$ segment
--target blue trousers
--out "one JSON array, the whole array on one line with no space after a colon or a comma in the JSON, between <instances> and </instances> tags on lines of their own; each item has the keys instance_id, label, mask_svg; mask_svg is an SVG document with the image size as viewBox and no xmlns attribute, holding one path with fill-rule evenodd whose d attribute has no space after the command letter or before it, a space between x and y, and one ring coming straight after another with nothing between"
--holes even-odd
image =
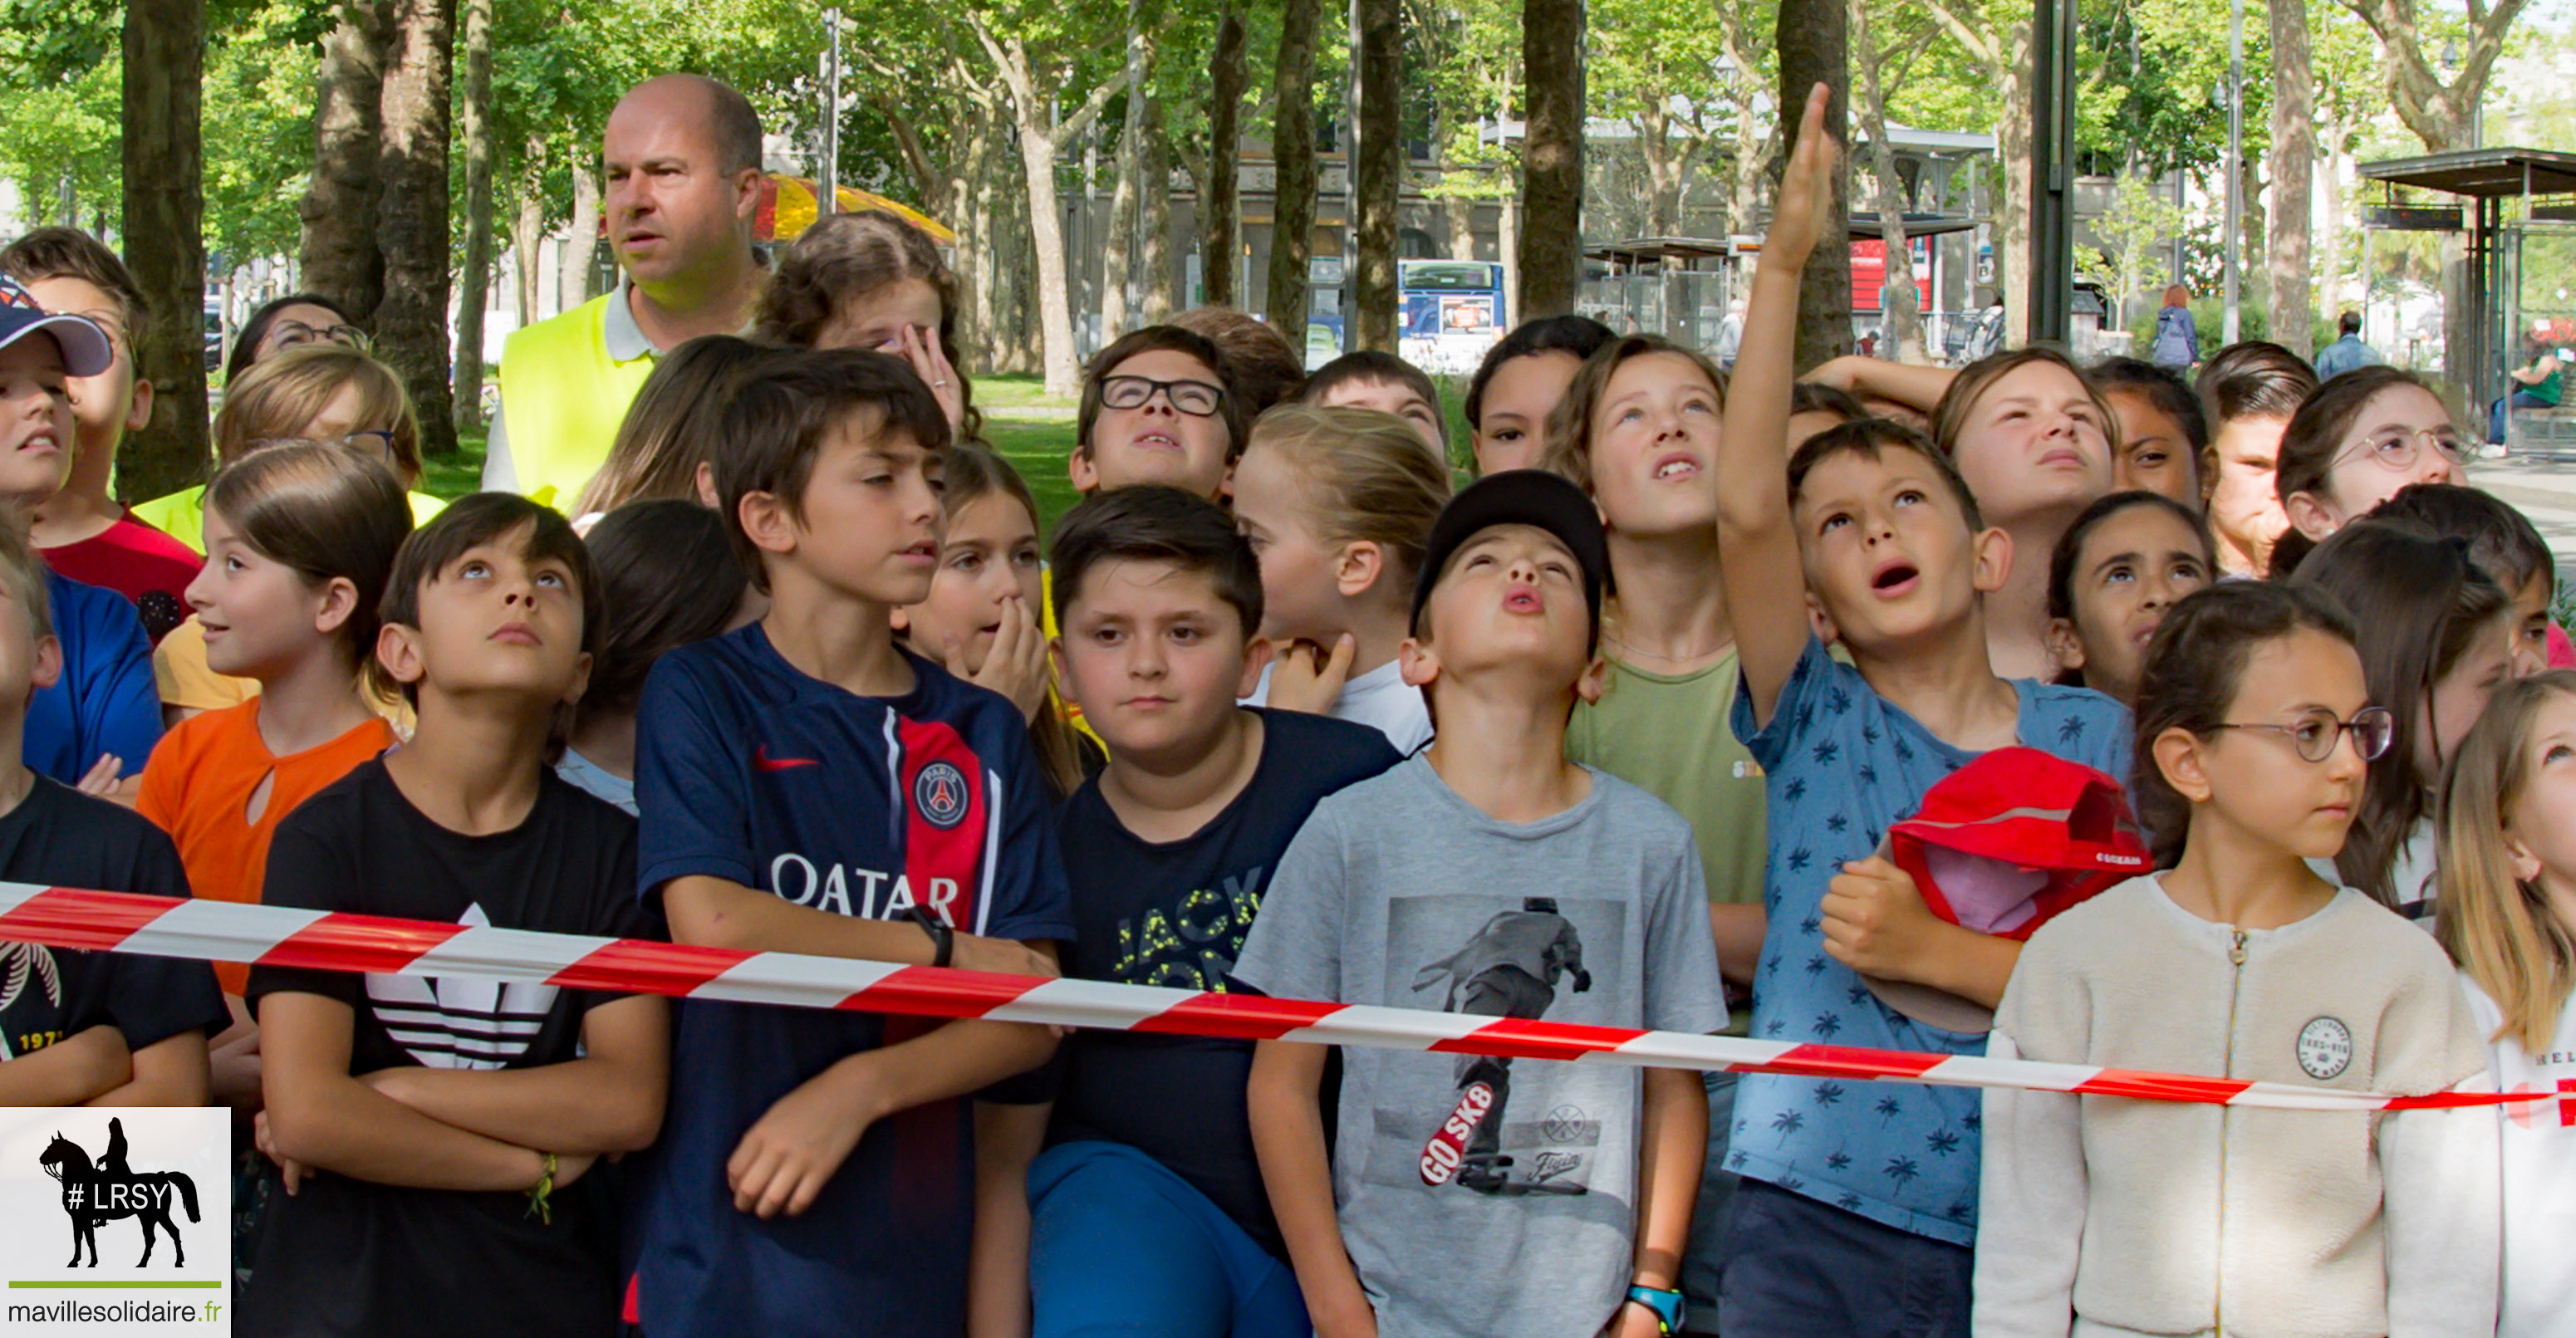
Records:
<instances>
[{"instance_id":1,"label":"blue trousers","mask_svg":"<svg viewBox=\"0 0 2576 1338\"><path fill-rule=\"evenodd\" d=\"M2491 402L2487 440L2491 444L2503 444L2506 439L2507 415L2508 408L2546 408L2557 407L2550 402L2518 389L2507 398Z\"/></svg>"},{"instance_id":2,"label":"blue trousers","mask_svg":"<svg viewBox=\"0 0 2576 1338\"><path fill-rule=\"evenodd\" d=\"M1030 1168L1033 1338L1309 1338L1313 1332L1292 1269L1266 1251L1208 1198L1153 1158L1122 1144L1094 1141L1060 1145L1043 1153Z\"/></svg>"},{"instance_id":3,"label":"blue trousers","mask_svg":"<svg viewBox=\"0 0 2576 1338\"><path fill-rule=\"evenodd\" d=\"M1737 1073L1712 1072L1704 1074L1709 1130L1701 1182L1688 1235L1680 1282L1688 1305L1687 1332L1717 1333L1719 1287L1727 1254L1727 1239L1740 1177L1726 1168L1734 1115Z\"/></svg>"},{"instance_id":4,"label":"blue trousers","mask_svg":"<svg viewBox=\"0 0 2576 1338\"><path fill-rule=\"evenodd\" d=\"M1969 1332L1974 1267L1972 1248L1915 1235L1761 1181L1744 1180L1737 1191L1721 1293L1718 1330L1727 1338L1804 1338L1829 1334L1844 1338L1966 1338Z\"/></svg>"}]
</instances>

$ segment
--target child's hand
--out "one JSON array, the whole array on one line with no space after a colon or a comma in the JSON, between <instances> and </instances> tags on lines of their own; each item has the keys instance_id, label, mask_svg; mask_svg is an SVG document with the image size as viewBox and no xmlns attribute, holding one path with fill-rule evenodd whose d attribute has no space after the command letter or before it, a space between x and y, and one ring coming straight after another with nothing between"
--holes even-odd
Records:
<instances>
[{"instance_id":1,"label":"child's hand","mask_svg":"<svg viewBox=\"0 0 2576 1338\"><path fill-rule=\"evenodd\" d=\"M963 389L956 372L941 345L936 330L906 324L900 333L901 354L930 389L949 424L953 437L962 437L965 409Z\"/></svg>"},{"instance_id":2,"label":"child's hand","mask_svg":"<svg viewBox=\"0 0 2576 1338\"><path fill-rule=\"evenodd\" d=\"M1347 1308L1325 1307L1312 1315L1313 1325L1317 1338L1376 1338L1377 1326L1374 1312L1362 1294L1353 1288L1355 1299Z\"/></svg>"},{"instance_id":3,"label":"child's hand","mask_svg":"<svg viewBox=\"0 0 2576 1338\"><path fill-rule=\"evenodd\" d=\"M302 1182L314 1173L300 1163L277 1154L271 1137L268 1113L264 1109L254 1117L254 1141L257 1151L268 1157L281 1168L283 1191L291 1197L299 1192Z\"/></svg>"},{"instance_id":4,"label":"child's hand","mask_svg":"<svg viewBox=\"0 0 2576 1338\"><path fill-rule=\"evenodd\" d=\"M1843 865L1843 871L1832 879L1822 905L1822 929L1828 954L1856 971L1888 979L1919 980L1918 970L1944 923L1931 913L1911 876L1884 858L1875 856Z\"/></svg>"},{"instance_id":5,"label":"child's hand","mask_svg":"<svg viewBox=\"0 0 2576 1338\"><path fill-rule=\"evenodd\" d=\"M747 1132L726 1165L736 1209L766 1219L806 1212L872 1122L854 1086L870 1070L853 1064L804 1083L776 1102Z\"/></svg>"},{"instance_id":6,"label":"child's hand","mask_svg":"<svg viewBox=\"0 0 2576 1338\"><path fill-rule=\"evenodd\" d=\"M950 673L1008 697L1021 711L1025 721L1032 721L1045 706L1048 681L1048 660L1046 643L1035 616L1023 600L1015 597L1003 600L1000 626L981 666L970 672L966 666L963 644L955 636L945 637L944 658Z\"/></svg>"},{"instance_id":7,"label":"child's hand","mask_svg":"<svg viewBox=\"0 0 2576 1338\"><path fill-rule=\"evenodd\" d=\"M1831 90L1820 82L1809 93L1793 150L1782 179L1773 220L1764 240L1759 264L1769 267L1775 260L1792 269L1803 268L1829 221L1839 233L1842 220L1827 218L1833 211L1840 147L1825 131L1824 122Z\"/></svg>"},{"instance_id":8,"label":"child's hand","mask_svg":"<svg viewBox=\"0 0 2576 1338\"><path fill-rule=\"evenodd\" d=\"M1272 670L1266 703L1269 708L1311 714L1326 714L1342 692L1356 653L1356 639L1347 632L1339 636L1328 654L1323 648L1305 640L1293 643L1280 654Z\"/></svg>"},{"instance_id":9,"label":"child's hand","mask_svg":"<svg viewBox=\"0 0 2576 1338\"><path fill-rule=\"evenodd\" d=\"M1662 1331L1659 1317L1642 1305L1623 1302L1603 1331L1603 1338L1658 1338Z\"/></svg>"},{"instance_id":10,"label":"child's hand","mask_svg":"<svg viewBox=\"0 0 2576 1338\"><path fill-rule=\"evenodd\" d=\"M96 797L110 797L118 785L122 768L122 759L112 754L103 754L97 761L79 780L76 786L78 792Z\"/></svg>"},{"instance_id":11,"label":"child's hand","mask_svg":"<svg viewBox=\"0 0 2576 1338\"><path fill-rule=\"evenodd\" d=\"M1060 970L1054 961L1016 941L960 933L954 936L950 965L958 969L1027 976L1036 976L1052 979L1060 977Z\"/></svg>"}]
</instances>

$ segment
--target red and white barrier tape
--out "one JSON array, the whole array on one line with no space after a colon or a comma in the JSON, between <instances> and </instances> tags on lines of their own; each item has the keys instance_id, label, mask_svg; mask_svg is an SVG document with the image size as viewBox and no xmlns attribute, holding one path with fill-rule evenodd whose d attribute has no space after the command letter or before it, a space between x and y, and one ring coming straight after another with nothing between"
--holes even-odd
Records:
<instances>
[{"instance_id":1,"label":"red and white barrier tape","mask_svg":"<svg viewBox=\"0 0 2576 1338\"><path fill-rule=\"evenodd\" d=\"M1853 1080L1888 1080L2296 1110L2359 1111L2533 1103L2560 1099L2557 1093L2446 1093L2415 1097L2019 1060L1804 1044L1058 979L460 925L0 882L0 938L59 947L297 968L538 982L562 987L865 1012L982 1019L1141 1033L1191 1035Z\"/></svg>"}]
</instances>

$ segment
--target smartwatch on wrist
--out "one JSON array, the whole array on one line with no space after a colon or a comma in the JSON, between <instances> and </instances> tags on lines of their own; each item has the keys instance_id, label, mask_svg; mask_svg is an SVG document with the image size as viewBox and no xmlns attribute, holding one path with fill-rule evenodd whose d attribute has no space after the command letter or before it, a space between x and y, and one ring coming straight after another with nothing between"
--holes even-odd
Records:
<instances>
[{"instance_id":1,"label":"smartwatch on wrist","mask_svg":"<svg viewBox=\"0 0 2576 1338\"><path fill-rule=\"evenodd\" d=\"M933 967L944 968L950 965L953 957L955 933L952 928L917 904L909 908L909 916L929 935L934 947Z\"/></svg>"},{"instance_id":2,"label":"smartwatch on wrist","mask_svg":"<svg viewBox=\"0 0 2576 1338\"><path fill-rule=\"evenodd\" d=\"M1669 1337L1681 1333L1686 1311L1684 1294L1679 1289L1660 1289L1634 1284L1628 1289L1625 1300L1649 1309L1657 1318L1660 1333Z\"/></svg>"}]
</instances>

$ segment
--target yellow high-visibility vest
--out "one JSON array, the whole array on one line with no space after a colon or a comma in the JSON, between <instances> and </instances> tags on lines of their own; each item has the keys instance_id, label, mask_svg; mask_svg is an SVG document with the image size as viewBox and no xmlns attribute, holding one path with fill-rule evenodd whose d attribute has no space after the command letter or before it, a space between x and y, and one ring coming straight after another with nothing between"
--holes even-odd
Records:
<instances>
[{"instance_id":1,"label":"yellow high-visibility vest","mask_svg":"<svg viewBox=\"0 0 2576 1338\"><path fill-rule=\"evenodd\" d=\"M605 342L607 303L624 295L622 286L572 310L512 333L506 340L500 371L502 412L505 418L508 450L519 492L543 504L567 510L606 458L626 412L656 363L651 353L621 363L611 356Z\"/></svg>"}]
</instances>

